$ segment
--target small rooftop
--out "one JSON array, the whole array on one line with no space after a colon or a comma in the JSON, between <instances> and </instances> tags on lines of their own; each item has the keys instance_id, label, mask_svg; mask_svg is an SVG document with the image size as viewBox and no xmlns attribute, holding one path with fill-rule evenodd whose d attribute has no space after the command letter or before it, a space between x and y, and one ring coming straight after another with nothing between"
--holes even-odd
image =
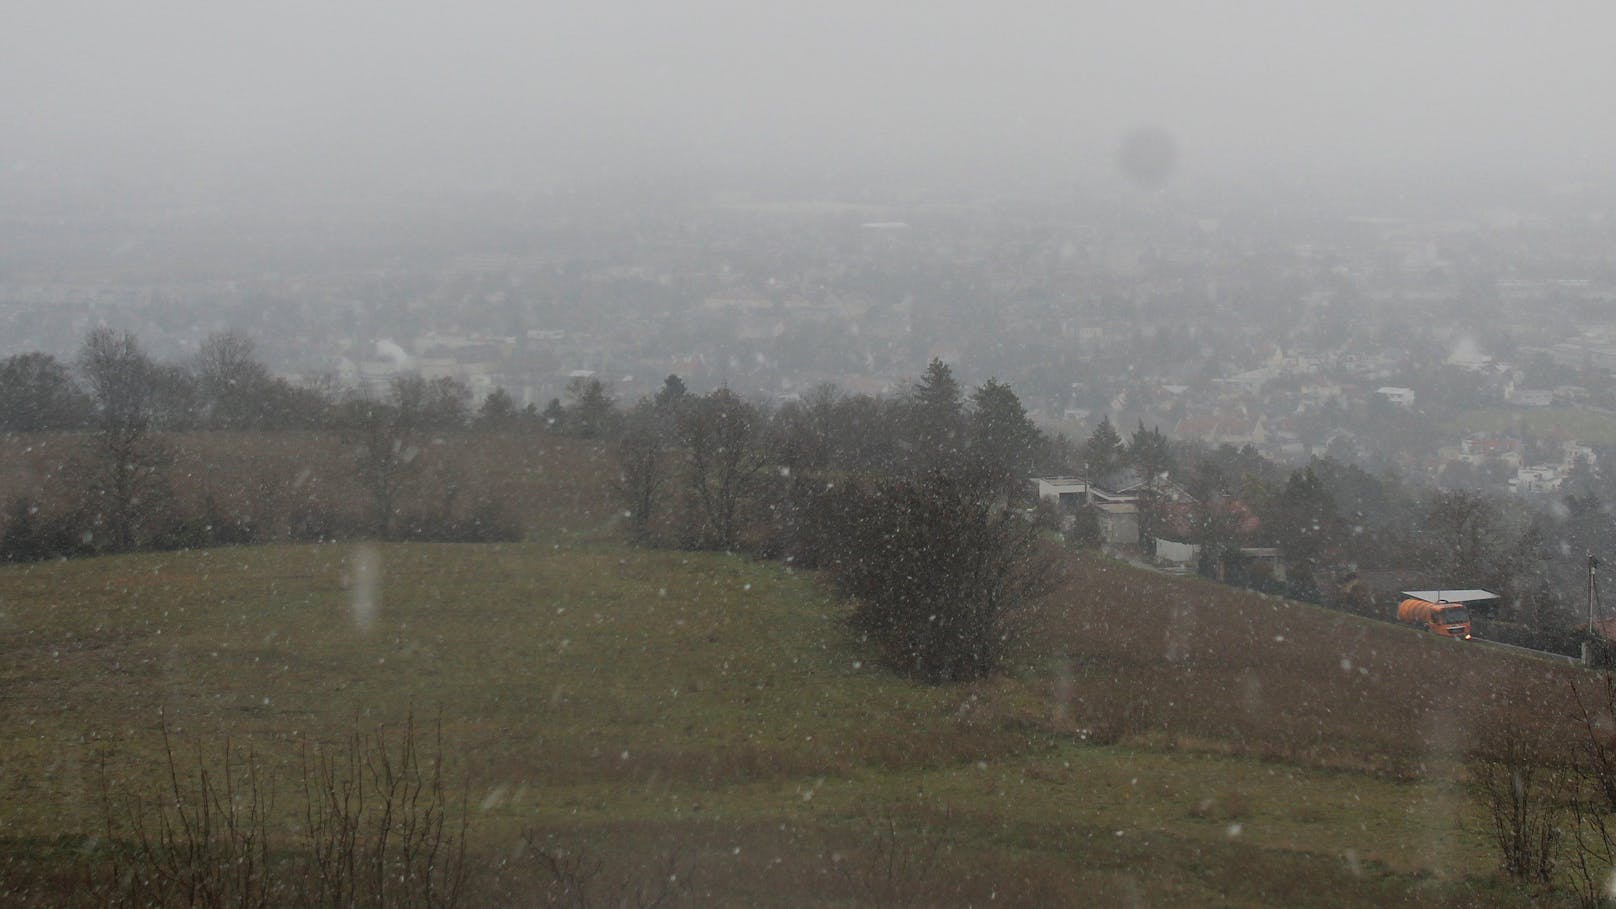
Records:
<instances>
[{"instance_id":1,"label":"small rooftop","mask_svg":"<svg viewBox=\"0 0 1616 909\"><path fill-rule=\"evenodd\" d=\"M1435 603L1466 603L1499 598L1498 594L1479 589L1458 589L1454 590L1422 590L1402 591L1403 595L1409 597Z\"/></svg>"},{"instance_id":2,"label":"small rooftop","mask_svg":"<svg viewBox=\"0 0 1616 909\"><path fill-rule=\"evenodd\" d=\"M1037 477L1031 478L1032 482L1038 483L1040 489L1046 492L1062 490L1078 492L1086 490L1088 483L1084 478L1066 476L1068 477Z\"/></svg>"}]
</instances>

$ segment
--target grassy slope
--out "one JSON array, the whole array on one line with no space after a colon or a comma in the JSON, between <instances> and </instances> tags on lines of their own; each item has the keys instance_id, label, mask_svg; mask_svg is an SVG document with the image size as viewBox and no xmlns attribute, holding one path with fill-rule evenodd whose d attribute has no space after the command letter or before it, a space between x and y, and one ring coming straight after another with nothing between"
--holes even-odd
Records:
<instances>
[{"instance_id":1,"label":"grassy slope","mask_svg":"<svg viewBox=\"0 0 1616 909\"><path fill-rule=\"evenodd\" d=\"M1419 877L1483 873L1490 863L1446 762L1464 730L1441 731L1414 700L1382 711L1378 696L1399 678L1398 660L1495 665L1466 677L1479 685L1558 670L1433 646L1444 643L1307 609L1278 624L1292 633L1278 643L1270 610L1297 608L1098 561L1082 564L1072 587L1043 617L1042 644L1021 654L1034 668L972 687L937 689L915 686L877 670L840 622L844 607L781 567L728 556L638 552L606 544L381 547L381 604L367 628L354 613L354 546L270 547L111 558L0 570L0 635L7 742L0 788L0 834L11 838L89 831L95 822L94 753L108 751L120 787L153 784L160 706L186 748L231 737L288 759L296 742L337 739L347 727L441 712L455 762L469 773L480 844L503 850L527 827L596 839L625 854L647 857L678 842L708 886L741 900L794 890L852 898L872 892L827 871L872 849L868 821L887 812L937 823L981 864L945 863L929 876L948 898L983 897L982 887L1033 902L1099 893L1204 902L1226 892L1243 904L1374 904L1392 895L1477 897ZM1164 610L1199 608L1193 634L1121 621L1144 607L1102 613L1125 589ZM1084 741L1121 692L1132 692L1118 745ZM1391 767L1428 757L1434 770L1423 776L1360 772L1384 748ZM1329 894L1296 888L1298 877L1333 881ZM1339 651L1356 655L1369 674L1343 671ZM1322 630L1335 636L1326 647L1302 643Z\"/></svg>"},{"instance_id":2,"label":"grassy slope","mask_svg":"<svg viewBox=\"0 0 1616 909\"><path fill-rule=\"evenodd\" d=\"M783 567L724 555L639 551L557 530L601 527L609 518L598 457L574 445L483 452L489 481L520 464L505 493L533 507L534 543L480 546L391 545L370 549L380 566L378 606L368 622L360 612L359 545L283 546L130 556L0 569L0 844L14 856L39 837L84 835L96 828L98 754L121 790L151 790L159 773L159 708L186 752L248 741L271 761L292 762L301 743L338 740L348 729L442 714L450 759L466 773L479 853L491 865L533 829L610 859L611 874L644 878L660 854L676 852L704 903L889 901L873 866L896 823L900 856L918 860L938 841L941 858L906 876L919 902L938 903L1344 905L1523 902L1487 881L1493 861L1457 778L1456 757L1500 713L1554 714L1565 702L1571 669L1464 647L1385 625L1096 559L1074 562L1068 583L1036 617L1008 675L973 686L931 689L888 676L845 630L846 606ZM519 859L483 876L486 902L516 902L533 887L535 867Z\"/></svg>"},{"instance_id":3,"label":"grassy slope","mask_svg":"<svg viewBox=\"0 0 1616 909\"><path fill-rule=\"evenodd\" d=\"M1129 718L1127 733L1168 742L1233 749L1246 754L1314 766L1366 770L1412 779L1457 756L1489 725L1512 715L1530 715L1550 724L1570 696L1569 681L1580 675L1572 666L1478 648L1361 617L1254 594L1196 579L1174 579L1103 560L1077 563L1072 579L1043 618L1031 660L1054 653L1073 677L1074 710L1114 716L1121 701Z\"/></svg>"}]
</instances>

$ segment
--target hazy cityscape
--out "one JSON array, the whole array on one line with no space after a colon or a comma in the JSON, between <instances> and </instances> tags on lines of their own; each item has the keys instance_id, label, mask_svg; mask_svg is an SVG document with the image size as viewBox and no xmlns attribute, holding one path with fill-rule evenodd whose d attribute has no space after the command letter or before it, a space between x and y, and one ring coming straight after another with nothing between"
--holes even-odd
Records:
<instances>
[{"instance_id":1,"label":"hazy cityscape","mask_svg":"<svg viewBox=\"0 0 1616 909\"><path fill-rule=\"evenodd\" d=\"M1545 187L1538 195L1485 205L1444 205L1433 199L1321 205L1222 205L1162 190L1102 195L1055 189L1046 194L875 201L757 196L734 191L679 198L629 198L627 190L469 203L440 222L417 210L381 225L343 219L271 222L237 228L256 242L212 235L205 214L149 212L146 224L96 225L91 216L10 218L0 279L1 354L46 351L68 360L91 327L131 329L164 358L187 358L210 332L245 332L272 369L292 380L379 391L398 373L459 379L479 401L496 387L540 409L577 376L597 377L616 400L629 405L674 373L699 390L721 385L780 404L827 382L851 393L898 393L936 356L973 383L993 376L1015 387L1038 424L1080 439L1103 417L1124 428L1142 422L1176 438L1255 449L1293 466L1323 454L1452 485L1529 494L1555 492L1577 460L1616 440L1616 206L1578 187Z\"/></svg>"},{"instance_id":2,"label":"hazy cityscape","mask_svg":"<svg viewBox=\"0 0 1616 909\"><path fill-rule=\"evenodd\" d=\"M19 2L0 21L0 722L0 907L524 906L1609 906L1616 895L1616 615L1598 582L1616 547L1616 5L1588 1L886 2L288 0L274 4Z\"/></svg>"}]
</instances>

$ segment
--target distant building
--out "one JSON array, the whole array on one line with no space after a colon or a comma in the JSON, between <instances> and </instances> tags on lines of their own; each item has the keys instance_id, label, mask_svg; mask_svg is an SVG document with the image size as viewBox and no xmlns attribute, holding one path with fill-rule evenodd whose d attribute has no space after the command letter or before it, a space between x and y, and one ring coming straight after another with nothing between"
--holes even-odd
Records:
<instances>
[{"instance_id":1,"label":"distant building","mask_svg":"<svg viewBox=\"0 0 1616 909\"><path fill-rule=\"evenodd\" d=\"M1102 543L1113 545L1137 545L1140 541L1140 529L1138 507L1135 503L1099 503L1094 506L1097 514Z\"/></svg>"},{"instance_id":2,"label":"distant building","mask_svg":"<svg viewBox=\"0 0 1616 909\"><path fill-rule=\"evenodd\" d=\"M1413 408L1415 401L1415 392L1411 388L1391 386L1383 386L1376 389L1376 395L1397 406L1407 409Z\"/></svg>"},{"instance_id":3,"label":"distant building","mask_svg":"<svg viewBox=\"0 0 1616 909\"><path fill-rule=\"evenodd\" d=\"M1557 466L1536 466L1518 469L1516 476L1508 480L1508 486L1511 492L1523 494L1554 492L1560 488L1565 478L1561 469Z\"/></svg>"},{"instance_id":4,"label":"distant building","mask_svg":"<svg viewBox=\"0 0 1616 909\"><path fill-rule=\"evenodd\" d=\"M1516 387L1513 383L1509 383L1505 389L1504 396L1507 403L1517 406L1526 407L1544 407L1551 406L1554 402L1554 391L1545 389L1528 389Z\"/></svg>"},{"instance_id":5,"label":"distant building","mask_svg":"<svg viewBox=\"0 0 1616 909\"><path fill-rule=\"evenodd\" d=\"M1598 465L1598 457L1596 451L1590 446L1574 440L1569 440L1562 443L1561 447L1563 460L1563 464L1568 468L1572 467L1579 459L1591 467Z\"/></svg>"},{"instance_id":6,"label":"distant building","mask_svg":"<svg viewBox=\"0 0 1616 909\"><path fill-rule=\"evenodd\" d=\"M1075 510L1089 504L1093 500L1090 485L1085 479L1074 477L1038 477L1029 481L1037 497Z\"/></svg>"},{"instance_id":7,"label":"distant building","mask_svg":"<svg viewBox=\"0 0 1616 909\"><path fill-rule=\"evenodd\" d=\"M1141 541L1138 498L1144 485L1133 471L1119 471L1096 484L1080 477L1041 477L1028 479L1028 485L1041 501L1054 503L1066 513L1066 522L1085 509L1091 509L1099 529L1101 541L1107 545L1137 546ZM1159 495L1166 496L1180 489L1162 480Z\"/></svg>"}]
</instances>

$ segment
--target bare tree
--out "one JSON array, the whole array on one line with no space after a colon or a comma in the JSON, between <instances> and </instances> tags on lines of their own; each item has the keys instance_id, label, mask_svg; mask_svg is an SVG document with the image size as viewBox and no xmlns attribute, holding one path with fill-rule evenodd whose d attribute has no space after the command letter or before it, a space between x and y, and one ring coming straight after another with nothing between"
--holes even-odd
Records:
<instances>
[{"instance_id":1,"label":"bare tree","mask_svg":"<svg viewBox=\"0 0 1616 909\"><path fill-rule=\"evenodd\" d=\"M74 383L69 369L50 355L42 353L26 353L0 360L0 431L36 432L78 428L84 425L90 412L90 401Z\"/></svg>"},{"instance_id":2,"label":"bare tree","mask_svg":"<svg viewBox=\"0 0 1616 909\"><path fill-rule=\"evenodd\" d=\"M1579 901L1585 906L1605 906L1609 888L1610 869L1616 865L1616 742L1609 733L1616 708L1616 678L1607 673L1583 686L1572 683L1579 733L1573 770L1577 778L1569 806L1573 816L1571 845L1568 856L1573 878L1577 881Z\"/></svg>"},{"instance_id":3,"label":"bare tree","mask_svg":"<svg viewBox=\"0 0 1616 909\"><path fill-rule=\"evenodd\" d=\"M1572 793L1574 778L1563 756L1552 753L1553 739L1517 720L1489 723L1468 759L1471 782L1483 808L1488 833L1499 850L1503 871L1513 878L1551 884L1561 856L1562 836L1567 818L1567 797Z\"/></svg>"},{"instance_id":4,"label":"bare tree","mask_svg":"<svg viewBox=\"0 0 1616 909\"><path fill-rule=\"evenodd\" d=\"M1225 580L1231 565L1238 561L1251 515L1237 499L1219 495L1196 503L1191 508L1191 536L1200 549L1197 570L1204 576Z\"/></svg>"},{"instance_id":5,"label":"bare tree","mask_svg":"<svg viewBox=\"0 0 1616 909\"><path fill-rule=\"evenodd\" d=\"M1460 586L1502 585L1499 569L1503 563L1501 556L1507 534L1497 504L1483 495L1461 490L1438 492L1432 501L1424 524L1425 558L1428 566L1450 582Z\"/></svg>"},{"instance_id":6,"label":"bare tree","mask_svg":"<svg viewBox=\"0 0 1616 909\"><path fill-rule=\"evenodd\" d=\"M400 495L417 475L419 450L415 442L415 429L396 404L367 399L357 399L346 402L340 410L339 421L344 439L352 446L353 468L356 477L370 498L370 530L383 539L393 538L398 512Z\"/></svg>"},{"instance_id":7,"label":"bare tree","mask_svg":"<svg viewBox=\"0 0 1616 909\"><path fill-rule=\"evenodd\" d=\"M448 376L429 380L417 374L406 374L394 378L389 389L389 399L397 409L400 422L415 430L434 431L461 429L466 425L470 415L471 392L464 383Z\"/></svg>"},{"instance_id":8,"label":"bare tree","mask_svg":"<svg viewBox=\"0 0 1616 909\"><path fill-rule=\"evenodd\" d=\"M152 371L153 395L152 399L153 427L162 431L185 431L196 427L202 408L197 380L190 369L183 365L174 363L154 363Z\"/></svg>"},{"instance_id":9,"label":"bare tree","mask_svg":"<svg viewBox=\"0 0 1616 909\"><path fill-rule=\"evenodd\" d=\"M94 429L89 442L94 466L87 486L96 500L112 547L123 551L134 547L139 542L142 517L148 517L152 500L164 491L164 471L169 461L168 451L153 435L157 369L131 333L102 328L92 332L81 347L78 362L95 405Z\"/></svg>"},{"instance_id":10,"label":"bare tree","mask_svg":"<svg viewBox=\"0 0 1616 909\"><path fill-rule=\"evenodd\" d=\"M741 503L754 491L760 472L767 462L760 448L763 419L756 408L726 388L720 388L682 408L678 426L679 434L690 458L689 485L701 523L699 545L726 550L736 544Z\"/></svg>"},{"instance_id":11,"label":"bare tree","mask_svg":"<svg viewBox=\"0 0 1616 909\"><path fill-rule=\"evenodd\" d=\"M273 380L267 368L255 358L253 342L245 335L235 332L214 333L203 341L196 362L196 374L201 400L202 418L207 425L222 429L242 429L263 423Z\"/></svg>"},{"instance_id":12,"label":"bare tree","mask_svg":"<svg viewBox=\"0 0 1616 909\"><path fill-rule=\"evenodd\" d=\"M620 472L616 488L626 507L632 533L637 540L644 540L650 535L650 523L660 500L662 490L671 472L673 418L668 408L661 408L643 399L626 417L624 430L616 448Z\"/></svg>"}]
</instances>

